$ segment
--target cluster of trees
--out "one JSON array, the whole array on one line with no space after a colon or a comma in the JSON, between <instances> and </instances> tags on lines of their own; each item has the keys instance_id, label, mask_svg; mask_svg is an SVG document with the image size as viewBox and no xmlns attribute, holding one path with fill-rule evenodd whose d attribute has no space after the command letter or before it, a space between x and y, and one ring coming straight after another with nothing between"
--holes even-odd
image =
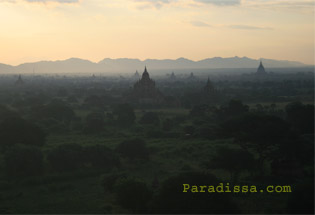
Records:
<instances>
[{"instance_id":1,"label":"cluster of trees","mask_svg":"<svg viewBox=\"0 0 315 215\"><path fill-rule=\"evenodd\" d=\"M50 173L59 172L59 173L76 171L82 169L90 168L99 169L103 171L111 171L112 169L121 167L121 159L126 158L130 163L139 160L149 160L150 151L147 147L145 141L141 139L129 139L122 142L113 150L103 145L88 145L84 146L73 143L62 144L44 152L40 147L32 145L22 144L15 144L5 150L4 157L4 167L6 174L9 178L22 180L25 178L32 176L39 176L45 173L50 174Z\"/></svg>"},{"instance_id":2,"label":"cluster of trees","mask_svg":"<svg viewBox=\"0 0 315 215\"><path fill-rule=\"evenodd\" d=\"M13 89L0 92L0 102L8 104L0 106L0 131L1 169L6 180L22 180L31 176L42 176L53 174L75 173L82 170L90 170L104 174L102 182L105 192L112 194L116 203L130 213L239 213L241 209L236 206L234 197L226 194L196 195L189 193L182 195L182 183L201 184L216 184L220 179L209 173L219 169L229 173L231 183L277 181L285 182L296 185L296 191L289 197L287 212L299 212L302 206L307 213L313 202L312 192L304 192L310 189L313 181L314 135L314 105L292 102L282 109L274 104L250 107L239 100L229 100L235 97L257 102L271 101L292 101L295 96L302 95L307 100L314 93L308 90L315 87L308 81L252 81L246 82L238 80L216 81L217 93L223 97L208 96L202 93L201 82L162 84L162 90L170 101L177 97L183 107L191 109L188 115L165 116L162 111L145 110L137 112L132 104L126 104L123 95L130 89L127 81L122 87L119 82L104 79L97 84L94 79L87 83L74 78L75 82L62 77L60 84L51 79L46 87L31 86L26 90ZM199 139L210 144L220 139L229 144L222 146L214 146L215 155L200 159L204 161L197 168L202 172L182 172L178 174L168 173L168 177L161 183L150 184L147 179L132 178L128 168L153 161L151 148L147 146L146 141L142 138L172 138L180 142L191 141L197 146ZM55 143L53 147L45 148L47 135L66 134L95 135L110 137L127 136L126 140L122 141L112 148L99 144L88 145L71 143L63 144ZM130 138L135 134L141 138ZM271 95L275 89L276 98ZM193 151L192 146L187 151ZM139 111L143 107L138 105Z\"/></svg>"},{"instance_id":3,"label":"cluster of trees","mask_svg":"<svg viewBox=\"0 0 315 215\"><path fill-rule=\"evenodd\" d=\"M124 208L129 212L134 213L175 214L189 214L196 213L200 214L235 213L240 213L239 209L233 201L230 194L213 193L210 195L205 194L183 193L183 184L198 184L202 185L207 184L219 184L219 180L212 174L201 172L184 172L171 177L166 180L157 187L149 186L148 183L137 178L133 178L129 176L120 174L108 174L103 176L102 179L105 192L113 192L115 195L115 202Z\"/></svg>"}]
</instances>

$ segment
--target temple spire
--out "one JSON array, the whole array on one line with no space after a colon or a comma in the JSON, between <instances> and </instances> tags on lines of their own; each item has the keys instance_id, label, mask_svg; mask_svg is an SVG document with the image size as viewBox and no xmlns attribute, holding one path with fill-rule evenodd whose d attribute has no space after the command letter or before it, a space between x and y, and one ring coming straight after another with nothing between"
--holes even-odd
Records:
<instances>
[{"instance_id":1,"label":"temple spire","mask_svg":"<svg viewBox=\"0 0 315 215\"><path fill-rule=\"evenodd\" d=\"M150 79L149 73L148 72L146 66L145 67L144 71L142 75L142 79Z\"/></svg>"},{"instance_id":2,"label":"temple spire","mask_svg":"<svg viewBox=\"0 0 315 215\"><path fill-rule=\"evenodd\" d=\"M257 70L256 74L262 75L267 74L264 67L262 63L262 60L260 60L260 64Z\"/></svg>"}]
</instances>

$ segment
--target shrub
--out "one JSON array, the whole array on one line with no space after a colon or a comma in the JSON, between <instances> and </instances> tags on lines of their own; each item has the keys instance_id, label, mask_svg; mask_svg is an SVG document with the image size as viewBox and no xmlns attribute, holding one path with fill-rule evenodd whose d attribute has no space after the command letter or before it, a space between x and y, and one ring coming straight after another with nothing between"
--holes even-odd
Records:
<instances>
[{"instance_id":1,"label":"shrub","mask_svg":"<svg viewBox=\"0 0 315 215\"><path fill-rule=\"evenodd\" d=\"M1 145L4 147L11 146L15 144L22 144L40 146L44 145L46 136L45 132L39 127L36 125L21 118L17 117L12 117L10 118L5 118L0 125L0 133Z\"/></svg>"},{"instance_id":2,"label":"shrub","mask_svg":"<svg viewBox=\"0 0 315 215\"><path fill-rule=\"evenodd\" d=\"M70 171L75 170L79 168L83 165L84 160L83 159L82 147L80 145L76 144L63 144L54 149L49 152L47 158L51 166L54 170L62 172L65 171Z\"/></svg>"},{"instance_id":3,"label":"shrub","mask_svg":"<svg viewBox=\"0 0 315 215\"><path fill-rule=\"evenodd\" d=\"M43 172L43 155L40 149L36 147L32 146L18 145L16 145L13 147L5 153L4 161L5 165L6 174L11 178L15 178L32 176L41 175Z\"/></svg>"},{"instance_id":4,"label":"shrub","mask_svg":"<svg viewBox=\"0 0 315 215\"><path fill-rule=\"evenodd\" d=\"M128 140L122 142L117 146L116 151L122 155L123 156L133 160L136 159L148 159L149 155L149 151L146 146L146 144L144 140L135 138L136 139L132 139Z\"/></svg>"},{"instance_id":5,"label":"shrub","mask_svg":"<svg viewBox=\"0 0 315 215\"><path fill-rule=\"evenodd\" d=\"M160 124L160 120L158 114L153 112L148 112L146 113L142 116L142 117L139 122L142 124L160 125L158 124Z\"/></svg>"},{"instance_id":6,"label":"shrub","mask_svg":"<svg viewBox=\"0 0 315 215\"><path fill-rule=\"evenodd\" d=\"M95 113L91 113L86 117L85 122L85 126L84 131L87 133L98 133L102 131L104 127L104 114L97 112L93 112Z\"/></svg>"},{"instance_id":7,"label":"shrub","mask_svg":"<svg viewBox=\"0 0 315 215\"><path fill-rule=\"evenodd\" d=\"M117 182L116 183L114 188L115 190L117 202L123 207L132 211L132 213L145 213L147 212L148 204L152 195L150 191L145 183L135 179L122 179Z\"/></svg>"},{"instance_id":8,"label":"shrub","mask_svg":"<svg viewBox=\"0 0 315 215\"><path fill-rule=\"evenodd\" d=\"M88 146L84 147L83 154L84 154L85 162L89 163L90 164L94 167L105 168L109 168L109 169L120 165L120 163L119 159L113 151L107 147L102 145L95 145L91 146Z\"/></svg>"},{"instance_id":9,"label":"shrub","mask_svg":"<svg viewBox=\"0 0 315 215\"><path fill-rule=\"evenodd\" d=\"M229 195L226 193L202 193L198 194L188 191L187 193L183 193L183 184L198 185L211 185L215 186L219 184L219 182L216 177L210 174L195 172L187 172L176 176L171 177L164 182L161 187L158 194L154 200L153 203L152 213L156 213L179 214L177 213L186 214L210 214L225 213L229 214L234 213L239 213L239 210L231 200Z\"/></svg>"},{"instance_id":10,"label":"shrub","mask_svg":"<svg viewBox=\"0 0 315 215\"><path fill-rule=\"evenodd\" d=\"M123 127L132 125L135 121L136 117L134 111L134 109L128 104L120 104L113 107L113 115L115 118L116 122L119 126L123 126Z\"/></svg>"}]
</instances>

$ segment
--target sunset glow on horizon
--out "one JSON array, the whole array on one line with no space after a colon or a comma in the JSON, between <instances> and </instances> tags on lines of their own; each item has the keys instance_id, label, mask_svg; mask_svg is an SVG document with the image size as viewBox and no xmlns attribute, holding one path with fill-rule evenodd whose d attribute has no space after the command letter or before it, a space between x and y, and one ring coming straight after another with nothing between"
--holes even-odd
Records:
<instances>
[{"instance_id":1,"label":"sunset glow on horizon","mask_svg":"<svg viewBox=\"0 0 315 215\"><path fill-rule=\"evenodd\" d=\"M173 59L182 57L194 60L198 60L214 57L225 57L244 56L257 59L262 58L297 61L314 65L314 0L308 0L109 0L105 1L101 0L0 0L0 63L16 65L26 62L31 62L45 60L61 60L76 57L97 62L106 58Z\"/></svg>"}]
</instances>

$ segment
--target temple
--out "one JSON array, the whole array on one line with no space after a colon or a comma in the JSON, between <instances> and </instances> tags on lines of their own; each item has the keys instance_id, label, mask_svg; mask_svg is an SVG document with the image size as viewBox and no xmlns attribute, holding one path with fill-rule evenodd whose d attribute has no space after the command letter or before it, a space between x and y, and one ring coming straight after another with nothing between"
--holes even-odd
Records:
<instances>
[{"instance_id":1,"label":"temple","mask_svg":"<svg viewBox=\"0 0 315 215\"><path fill-rule=\"evenodd\" d=\"M151 79L146 67L145 68L145 69L140 80L139 80L134 84L133 91L133 98L134 96L137 100L138 98L139 103L159 103L163 100L163 96L161 92L155 87L155 81L154 81Z\"/></svg>"},{"instance_id":2,"label":"temple","mask_svg":"<svg viewBox=\"0 0 315 215\"><path fill-rule=\"evenodd\" d=\"M24 83L24 82L21 77L21 75L19 75L18 78L15 83L17 85L23 85Z\"/></svg>"},{"instance_id":3,"label":"temple","mask_svg":"<svg viewBox=\"0 0 315 215\"><path fill-rule=\"evenodd\" d=\"M170 80L172 80L172 81L176 79L176 77L173 71L170 76Z\"/></svg>"},{"instance_id":4,"label":"temple","mask_svg":"<svg viewBox=\"0 0 315 215\"><path fill-rule=\"evenodd\" d=\"M211 94L216 92L216 90L214 86L210 80L209 77L206 84L206 86L204 88L204 92L207 94Z\"/></svg>"},{"instance_id":5,"label":"temple","mask_svg":"<svg viewBox=\"0 0 315 215\"><path fill-rule=\"evenodd\" d=\"M267 74L264 67L262 63L262 61L260 61L260 64L257 70L256 74L259 75L263 75Z\"/></svg>"},{"instance_id":6,"label":"temple","mask_svg":"<svg viewBox=\"0 0 315 215\"><path fill-rule=\"evenodd\" d=\"M139 80L140 76L137 70L136 71L132 77L132 79L137 80Z\"/></svg>"}]
</instances>

